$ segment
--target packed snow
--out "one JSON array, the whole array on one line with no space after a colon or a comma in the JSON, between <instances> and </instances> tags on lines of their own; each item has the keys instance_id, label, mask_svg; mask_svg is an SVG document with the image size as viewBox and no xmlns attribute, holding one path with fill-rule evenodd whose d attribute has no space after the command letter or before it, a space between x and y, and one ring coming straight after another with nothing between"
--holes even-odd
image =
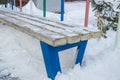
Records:
<instances>
[{"instance_id":1,"label":"packed snow","mask_svg":"<svg viewBox=\"0 0 120 80\"><path fill-rule=\"evenodd\" d=\"M76 51L76 48L74 48L60 52L59 54L60 56L60 60L62 69L62 73L58 73L56 77L56 80L120 80L120 68L119 70L120 64L120 45L119 43L117 47L114 46L116 33L117 32L111 30L107 31L107 36L106 40L105 38L90 39L88 42L84 57L82 66L78 65L80 64L74 65L74 59ZM28 35L14 29L2 23L0 23L0 72L0 80L2 75L7 75L11 73L10 77L16 77L20 79L21 80L50 80L47 76L43 59L42 54L41 48L39 44L39 40L35 39ZM74 2L70 3L70 2L65 3L65 23L73 24L78 25L84 25L85 2L83 1L79 1L81 2ZM29 3L23 8L23 12L33 14L38 16L42 16L42 11L38 10L33 3L33 12L30 12L30 3ZM96 27L96 18L95 18L91 8L90 7L89 18L89 26L87 27ZM53 13L47 12L47 18L54 20L59 21L59 14L55 14ZM16 8L15 10L20 10Z\"/></svg>"}]
</instances>

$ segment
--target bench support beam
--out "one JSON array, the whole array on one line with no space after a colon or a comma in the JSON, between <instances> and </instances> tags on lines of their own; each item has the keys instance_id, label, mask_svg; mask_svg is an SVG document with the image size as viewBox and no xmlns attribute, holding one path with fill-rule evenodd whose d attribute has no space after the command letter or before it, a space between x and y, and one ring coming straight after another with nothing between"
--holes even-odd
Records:
<instances>
[{"instance_id":1,"label":"bench support beam","mask_svg":"<svg viewBox=\"0 0 120 80\"><path fill-rule=\"evenodd\" d=\"M54 47L47 44L41 41L40 42L40 43L42 50L44 60L47 73L47 76L53 80L54 80L56 75L58 74L56 73L60 71L61 72L60 64L58 52L63 51L63 50L75 47L79 47L77 49L77 54L78 52L77 57L75 63L76 64L80 63L81 65L84 54L87 43L87 40L83 41L81 41L77 43L71 44L69 44L61 46Z\"/></svg>"},{"instance_id":2,"label":"bench support beam","mask_svg":"<svg viewBox=\"0 0 120 80\"><path fill-rule=\"evenodd\" d=\"M53 80L54 80L55 77L58 71L62 71L61 70L59 62L59 58L57 50L53 49L55 48L43 42L40 42L41 44L42 51L44 60L47 73L48 77L52 79Z\"/></svg>"}]
</instances>

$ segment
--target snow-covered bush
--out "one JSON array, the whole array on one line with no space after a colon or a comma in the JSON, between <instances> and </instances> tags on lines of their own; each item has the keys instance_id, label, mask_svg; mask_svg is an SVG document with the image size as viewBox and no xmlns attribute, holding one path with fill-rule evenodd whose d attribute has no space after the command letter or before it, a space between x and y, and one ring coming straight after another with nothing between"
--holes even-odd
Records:
<instances>
[{"instance_id":1,"label":"snow-covered bush","mask_svg":"<svg viewBox=\"0 0 120 80\"><path fill-rule=\"evenodd\" d=\"M105 32L106 34L106 30L108 30L111 26L112 29L116 31L117 30L118 16L118 11L117 13L114 9L114 4L115 6L114 2L118 0L91 0L92 8L93 6L93 10L95 13L96 18L97 16L97 24L98 28L102 30L104 34ZM118 3L117 8L120 8L120 4L119 5Z\"/></svg>"}]
</instances>

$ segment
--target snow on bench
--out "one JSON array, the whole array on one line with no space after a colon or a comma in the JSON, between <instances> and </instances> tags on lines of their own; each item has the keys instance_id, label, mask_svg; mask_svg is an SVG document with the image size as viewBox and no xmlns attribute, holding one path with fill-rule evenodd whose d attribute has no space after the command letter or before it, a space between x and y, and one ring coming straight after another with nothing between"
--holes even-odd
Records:
<instances>
[{"instance_id":1,"label":"snow on bench","mask_svg":"<svg viewBox=\"0 0 120 80\"><path fill-rule=\"evenodd\" d=\"M76 59L75 64L82 63L82 61L84 54L88 39L101 37L101 31L100 31L96 29L90 28L86 28L79 26L75 25L71 25L63 23L50 20L43 18L42 18L28 14L18 12L7 10L0 9L0 21L7 24L8 25L16 29L26 33L40 40L40 43L44 60L48 77L54 80L57 73L59 71L61 72L59 57L58 53L61 51L77 46L77 48Z\"/></svg>"},{"instance_id":2,"label":"snow on bench","mask_svg":"<svg viewBox=\"0 0 120 80\"><path fill-rule=\"evenodd\" d=\"M57 46L62 45L73 43L79 42L81 40L87 40L91 38L96 38L101 36L101 32L97 30L93 29L85 28L77 26L73 26L65 25L61 23L54 22L46 19L41 19L31 16L27 15L17 12L10 11L0 10L0 21L2 21L7 24L14 28L22 31L37 38L38 39L53 46Z\"/></svg>"}]
</instances>

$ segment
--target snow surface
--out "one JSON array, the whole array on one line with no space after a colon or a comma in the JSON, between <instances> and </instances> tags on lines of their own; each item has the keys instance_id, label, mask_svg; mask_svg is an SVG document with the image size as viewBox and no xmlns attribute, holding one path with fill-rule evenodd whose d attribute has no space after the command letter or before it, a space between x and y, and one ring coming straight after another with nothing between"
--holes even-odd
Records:
<instances>
[{"instance_id":1,"label":"snow surface","mask_svg":"<svg viewBox=\"0 0 120 80\"><path fill-rule=\"evenodd\" d=\"M107 39L102 38L98 39L92 39L88 41L88 43L85 54L82 66L78 65L80 64L74 65L74 60L76 48L74 48L60 52L60 60L63 73L58 73L57 77L56 75L56 80L120 80L120 68L119 70L120 64L120 43L117 48L114 49L114 41L116 33L115 31L109 30L107 33ZM51 80L49 79L48 79L46 73L43 59L40 45L38 40L31 37L6 25L2 23L0 23L0 71L0 75L5 74L12 73L11 77L12 76L18 77L22 80ZM85 2L80 2L66 3L65 6L65 23L81 25L84 25L84 16ZM37 15L42 16L42 11L39 10L34 7L33 8L33 12L28 12L30 11L29 6L30 8L29 2L23 9L23 11L29 13ZM90 7L89 23L89 27L97 26L96 25L96 20L93 13L91 8ZM60 20L58 14L47 12L47 18L58 21ZM18 10L20 9L15 9Z\"/></svg>"}]
</instances>

